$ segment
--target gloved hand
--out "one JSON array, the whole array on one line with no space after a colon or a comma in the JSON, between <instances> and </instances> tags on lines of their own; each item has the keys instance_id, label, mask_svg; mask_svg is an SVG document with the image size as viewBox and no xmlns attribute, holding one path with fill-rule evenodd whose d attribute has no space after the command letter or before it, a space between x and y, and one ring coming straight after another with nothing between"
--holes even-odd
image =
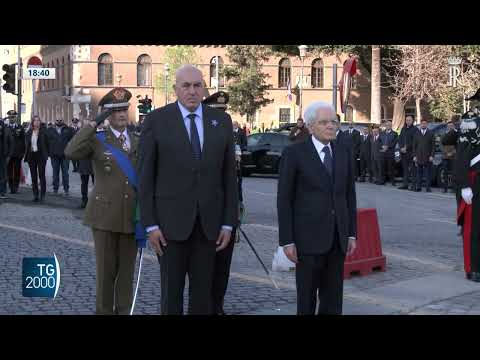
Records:
<instances>
[{"instance_id":1,"label":"gloved hand","mask_svg":"<svg viewBox=\"0 0 480 360\"><path fill-rule=\"evenodd\" d=\"M101 112L103 113L98 114L94 121L95 121L97 127L102 124L105 120L106 119L113 113L113 110L111 109L106 109L108 110Z\"/></svg>"},{"instance_id":2,"label":"gloved hand","mask_svg":"<svg viewBox=\"0 0 480 360\"><path fill-rule=\"evenodd\" d=\"M470 205L472 203L473 193L471 188L470 187L468 188L463 188L461 191L461 195L466 204Z\"/></svg>"}]
</instances>

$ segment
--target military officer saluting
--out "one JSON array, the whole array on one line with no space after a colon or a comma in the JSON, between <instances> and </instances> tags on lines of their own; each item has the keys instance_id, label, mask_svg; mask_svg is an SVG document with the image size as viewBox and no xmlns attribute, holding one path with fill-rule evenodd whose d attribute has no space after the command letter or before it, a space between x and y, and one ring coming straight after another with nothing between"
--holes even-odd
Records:
<instances>
[{"instance_id":1,"label":"military officer saluting","mask_svg":"<svg viewBox=\"0 0 480 360\"><path fill-rule=\"evenodd\" d=\"M129 101L132 95L129 91L123 88L114 88L102 98L99 104L104 111L98 115L91 127L82 128L69 143L65 150L65 155L73 160L91 159L95 175L95 183L85 211L84 223L92 228L96 257L96 314L129 314L133 298L133 280L136 256L135 225L134 220L136 205L136 192L131 180L137 177L134 171L137 165L137 159L139 136L127 130ZM108 116L110 125L103 130L96 130Z\"/></svg>"}]
</instances>

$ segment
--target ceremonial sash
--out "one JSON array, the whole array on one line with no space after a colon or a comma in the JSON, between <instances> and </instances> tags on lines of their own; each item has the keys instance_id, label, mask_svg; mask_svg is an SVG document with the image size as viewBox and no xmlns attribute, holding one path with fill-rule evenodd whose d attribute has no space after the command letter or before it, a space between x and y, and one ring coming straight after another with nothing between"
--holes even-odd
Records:
<instances>
[{"instance_id":1,"label":"ceremonial sash","mask_svg":"<svg viewBox=\"0 0 480 360\"><path fill-rule=\"evenodd\" d=\"M136 171L127 155L122 151L113 145L106 142L105 135L104 131L96 134L97 139L101 142L103 146L111 152L114 159L124 175L127 177L129 182L135 191L138 192L138 179ZM140 211L138 201L136 203L134 218L135 232L135 236L137 243L137 247L146 247L146 233L145 228L141 225L140 220Z\"/></svg>"}]
</instances>

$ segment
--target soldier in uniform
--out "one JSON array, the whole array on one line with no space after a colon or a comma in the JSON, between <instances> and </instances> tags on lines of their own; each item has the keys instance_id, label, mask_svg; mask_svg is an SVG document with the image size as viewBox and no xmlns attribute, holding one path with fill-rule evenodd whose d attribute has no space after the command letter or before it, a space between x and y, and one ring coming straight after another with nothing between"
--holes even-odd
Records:
<instances>
[{"instance_id":1,"label":"soldier in uniform","mask_svg":"<svg viewBox=\"0 0 480 360\"><path fill-rule=\"evenodd\" d=\"M233 227L231 240L226 248L216 253L215 262L214 275L212 287L212 310L214 315L226 315L223 308L224 304L224 299L228 285L231 264L234 246L236 235L236 228ZM236 132L234 127L234 138L236 149L237 174L239 197L240 205L243 201L242 191L241 172L240 164L241 158L241 151L246 149L246 138L242 131L238 126ZM228 100L228 93L220 91L205 98L202 103L221 110L226 111Z\"/></svg>"},{"instance_id":2,"label":"soldier in uniform","mask_svg":"<svg viewBox=\"0 0 480 360\"><path fill-rule=\"evenodd\" d=\"M73 118L72 121L72 125L71 127L73 131L73 135L75 135L80 129L79 119L77 118ZM79 166L79 161L77 160L72 160L73 170L73 172L78 172Z\"/></svg>"},{"instance_id":3,"label":"soldier in uniform","mask_svg":"<svg viewBox=\"0 0 480 360\"><path fill-rule=\"evenodd\" d=\"M25 131L23 127L17 122L17 111L11 110L7 112L9 124L10 132L13 137L13 150L9 161L7 167L8 178L8 182L11 194L17 193L19 188L21 173L21 165L22 159L25 153L26 148L25 141Z\"/></svg>"},{"instance_id":4,"label":"soldier in uniform","mask_svg":"<svg viewBox=\"0 0 480 360\"><path fill-rule=\"evenodd\" d=\"M129 91L123 88L114 88L102 98L99 104L104 111L98 115L92 127L82 128L69 143L64 153L69 159L92 159L95 176L95 184L86 208L84 223L92 228L95 247L97 269L96 274L96 314L129 314L133 299L133 280L136 254L135 227L134 220L137 197L131 179L135 177L128 169L136 169L137 163L139 136L127 130L129 101L132 95ZM110 125L103 130L96 129L108 116Z\"/></svg>"}]
</instances>

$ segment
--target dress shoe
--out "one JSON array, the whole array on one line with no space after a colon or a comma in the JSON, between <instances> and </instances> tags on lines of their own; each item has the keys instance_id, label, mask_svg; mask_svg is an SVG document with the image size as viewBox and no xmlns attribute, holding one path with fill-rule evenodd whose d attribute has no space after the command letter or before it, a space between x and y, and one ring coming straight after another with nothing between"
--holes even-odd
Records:
<instances>
[{"instance_id":1,"label":"dress shoe","mask_svg":"<svg viewBox=\"0 0 480 360\"><path fill-rule=\"evenodd\" d=\"M472 274L468 272L467 274L466 272L466 278L469 280L471 280Z\"/></svg>"},{"instance_id":2,"label":"dress shoe","mask_svg":"<svg viewBox=\"0 0 480 360\"><path fill-rule=\"evenodd\" d=\"M33 197L35 198L31 201L34 202L39 202L39 198L37 197Z\"/></svg>"},{"instance_id":3,"label":"dress shoe","mask_svg":"<svg viewBox=\"0 0 480 360\"><path fill-rule=\"evenodd\" d=\"M82 209L86 208L86 207L88 200L86 199L82 199L82 204L81 202L80 208Z\"/></svg>"}]
</instances>

